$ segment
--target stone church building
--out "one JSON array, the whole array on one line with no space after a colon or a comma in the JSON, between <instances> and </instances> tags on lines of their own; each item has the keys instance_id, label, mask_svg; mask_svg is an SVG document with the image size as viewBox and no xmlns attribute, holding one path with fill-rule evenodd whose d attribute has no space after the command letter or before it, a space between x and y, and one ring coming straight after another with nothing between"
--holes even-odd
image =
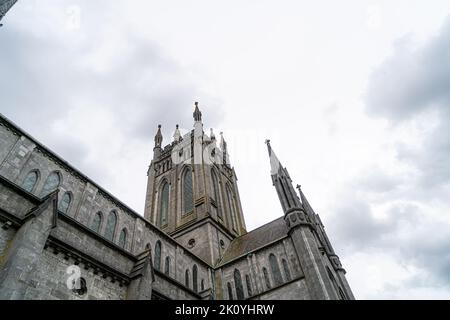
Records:
<instances>
[{"instance_id":1,"label":"stone church building","mask_svg":"<svg viewBox=\"0 0 450 320\"><path fill-rule=\"evenodd\" d=\"M172 141L164 146L160 126L156 133L152 159L147 173L148 181L144 215L137 213L5 117L0 114L0 299L210 299L233 300L307 299L354 299L342 266L325 232L323 224L308 202L299 186L297 192L286 169L281 165L267 141L273 183L282 207L279 218L252 231L247 231L234 168L230 165L226 142L222 135L219 142L212 130L207 135L203 128L202 115L196 102L193 130L182 135L177 125Z\"/></svg>"}]
</instances>

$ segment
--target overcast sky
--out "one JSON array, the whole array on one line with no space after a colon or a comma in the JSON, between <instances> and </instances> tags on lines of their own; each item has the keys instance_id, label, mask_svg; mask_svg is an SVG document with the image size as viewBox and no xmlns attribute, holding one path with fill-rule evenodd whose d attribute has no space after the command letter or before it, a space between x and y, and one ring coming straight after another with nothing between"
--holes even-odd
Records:
<instances>
[{"instance_id":1,"label":"overcast sky","mask_svg":"<svg viewBox=\"0 0 450 320\"><path fill-rule=\"evenodd\" d=\"M237 175L247 227L251 230L282 215L281 207L271 182L269 162L264 140L270 138L275 151L296 184L300 184L314 209L320 214L333 244L347 271L348 279L357 299L450 298L450 4L449 0L343 1L141 1L107 0L86 1L20 0L6 16L0 29L0 111L137 211L143 213L147 168L151 159L154 135L158 124L163 126L164 144L170 143L175 125L179 124L183 134L193 127L193 102L199 100L206 132L212 126L217 134L223 130Z\"/></svg>"}]
</instances>

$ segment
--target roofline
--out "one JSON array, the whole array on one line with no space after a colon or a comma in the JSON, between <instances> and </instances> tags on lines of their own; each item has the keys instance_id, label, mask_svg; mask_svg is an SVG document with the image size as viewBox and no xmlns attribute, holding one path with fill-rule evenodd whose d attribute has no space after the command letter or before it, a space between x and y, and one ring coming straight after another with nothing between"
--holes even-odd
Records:
<instances>
[{"instance_id":1,"label":"roofline","mask_svg":"<svg viewBox=\"0 0 450 320\"><path fill-rule=\"evenodd\" d=\"M281 241L287 238L289 238L289 234L288 236L287 234L283 236L265 244L258 247L242 254L231 259L223 263L220 263L216 266L213 268L217 269L221 268L244 257L248 255L256 252L261 250L265 248Z\"/></svg>"}]
</instances>

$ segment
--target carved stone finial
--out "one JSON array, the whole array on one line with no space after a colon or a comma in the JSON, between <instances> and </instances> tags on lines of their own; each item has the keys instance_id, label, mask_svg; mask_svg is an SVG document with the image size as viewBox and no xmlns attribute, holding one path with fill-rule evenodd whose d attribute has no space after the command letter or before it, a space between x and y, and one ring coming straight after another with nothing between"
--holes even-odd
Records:
<instances>
[{"instance_id":1,"label":"carved stone finial","mask_svg":"<svg viewBox=\"0 0 450 320\"><path fill-rule=\"evenodd\" d=\"M179 142L181 139L181 134L179 129L179 125L177 123L176 127L173 137L175 142Z\"/></svg>"},{"instance_id":2,"label":"carved stone finial","mask_svg":"<svg viewBox=\"0 0 450 320\"><path fill-rule=\"evenodd\" d=\"M156 135L155 136L155 146L156 148L160 148L162 144L163 138L161 131L161 126L159 123L158 128L158 130Z\"/></svg>"},{"instance_id":3,"label":"carved stone finial","mask_svg":"<svg viewBox=\"0 0 450 320\"><path fill-rule=\"evenodd\" d=\"M195 102L195 110L193 114L194 118L195 121L197 122L201 122L202 118L202 114L199 109L198 104L198 102Z\"/></svg>"}]
</instances>

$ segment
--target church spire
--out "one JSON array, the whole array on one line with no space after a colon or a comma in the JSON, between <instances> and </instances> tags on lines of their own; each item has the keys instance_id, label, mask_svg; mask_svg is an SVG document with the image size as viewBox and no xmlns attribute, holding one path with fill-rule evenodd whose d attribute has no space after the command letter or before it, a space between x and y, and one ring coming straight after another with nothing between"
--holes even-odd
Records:
<instances>
[{"instance_id":1,"label":"church spire","mask_svg":"<svg viewBox=\"0 0 450 320\"><path fill-rule=\"evenodd\" d=\"M302 208L302 205L298 197L292 184L292 181L286 168L284 168L279 160L275 154L270 144L270 140L266 140L270 160L271 170L271 175L273 183L277 191L278 196L283 209L285 214L292 209L297 208L295 209Z\"/></svg>"},{"instance_id":2,"label":"church spire","mask_svg":"<svg viewBox=\"0 0 450 320\"><path fill-rule=\"evenodd\" d=\"M306 213L312 217L316 216L314 211L310 205L308 201L301 188L301 185L296 184L298 185L296 186L299 192L301 201L304 209L306 210Z\"/></svg>"},{"instance_id":3,"label":"church spire","mask_svg":"<svg viewBox=\"0 0 450 320\"><path fill-rule=\"evenodd\" d=\"M201 122L202 120L202 115L201 111L200 111L198 106L198 102L195 102L195 109L193 115L195 122Z\"/></svg>"},{"instance_id":4,"label":"church spire","mask_svg":"<svg viewBox=\"0 0 450 320\"><path fill-rule=\"evenodd\" d=\"M158 129L154 139L155 143L155 146L153 150L154 151L153 158L156 159L161 155L161 149L163 138L161 131L161 125L158 125Z\"/></svg>"},{"instance_id":5,"label":"church spire","mask_svg":"<svg viewBox=\"0 0 450 320\"><path fill-rule=\"evenodd\" d=\"M161 131L161 125L158 125L158 129L154 139L155 141L155 148L161 148L162 144L163 138Z\"/></svg>"}]
</instances>

